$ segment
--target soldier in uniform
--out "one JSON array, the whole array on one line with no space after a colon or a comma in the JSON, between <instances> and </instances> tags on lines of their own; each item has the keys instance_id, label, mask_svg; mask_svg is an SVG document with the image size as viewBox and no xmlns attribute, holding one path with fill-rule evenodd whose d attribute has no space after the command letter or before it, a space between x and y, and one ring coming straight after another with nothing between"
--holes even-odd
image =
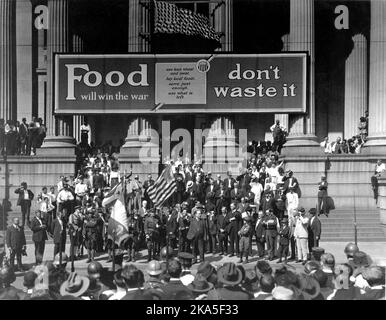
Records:
<instances>
[{"instance_id":1,"label":"soldier in uniform","mask_svg":"<svg viewBox=\"0 0 386 320\"><path fill-rule=\"evenodd\" d=\"M88 258L86 262L87 263L89 263L94 260L96 250L97 250L98 243L97 228L98 221L96 217L95 218L95 213L89 213L85 218L84 223L84 227L83 231L85 242L85 246L88 252Z\"/></svg>"},{"instance_id":2,"label":"soldier in uniform","mask_svg":"<svg viewBox=\"0 0 386 320\"><path fill-rule=\"evenodd\" d=\"M134 214L129 216L128 219L128 230L129 236L126 242L125 246L127 250L128 254L127 262L131 261L135 262L136 257L136 253L138 249L140 228L139 217L138 211L134 208Z\"/></svg>"},{"instance_id":3,"label":"soldier in uniform","mask_svg":"<svg viewBox=\"0 0 386 320\"><path fill-rule=\"evenodd\" d=\"M263 221L263 224L265 228L266 232L265 234L266 236L267 249L270 262L271 261L273 260L275 256L276 246L276 240L278 235L278 231L280 227L279 225L279 221L278 220L274 214L272 209L269 209L266 214L266 216Z\"/></svg>"},{"instance_id":4,"label":"soldier in uniform","mask_svg":"<svg viewBox=\"0 0 386 320\"><path fill-rule=\"evenodd\" d=\"M240 259L239 263L243 263L243 254L246 258L245 263L248 263L248 257L250 245L250 235L252 231L252 229L250 223L251 219L250 216L246 215L243 219L243 224L241 228L238 232L238 234L240 238L239 242L240 254Z\"/></svg>"},{"instance_id":5,"label":"soldier in uniform","mask_svg":"<svg viewBox=\"0 0 386 320\"><path fill-rule=\"evenodd\" d=\"M161 276L163 272L162 267L159 261L155 260L151 260L153 261L150 261L147 267L146 271L149 276L148 280L145 282L144 286L144 290L152 295L155 295L161 298L165 298L165 293L162 289L164 285L161 279Z\"/></svg>"},{"instance_id":6,"label":"soldier in uniform","mask_svg":"<svg viewBox=\"0 0 386 320\"><path fill-rule=\"evenodd\" d=\"M280 187L277 194L274 198L274 212L276 217L280 220L282 220L285 214L286 206L286 197L284 193L284 188L282 187Z\"/></svg>"},{"instance_id":7,"label":"soldier in uniform","mask_svg":"<svg viewBox=\"0 0 386 320\"><path fill-rule=\"evenodd\" d=\"M72 256L74 260L81 257L80 250L80 248L82 244L83 239L82 234L83 224L83 220L84 218L81 211L81 205L80 207L79 205L75 207L75 212L70 215L69 218L68 227L68 231L70 238L71 247L70 248L70 252L71 258Z\"/></svg>"},{"instance_id":8,"label":"soldier in uniform","mask_svg":"<svg viewBox=\"0 0 386 320\"><path fill-rule=\"evenodd\" d=\"M157 247L159 244L159 229L160 227L158 219L155 217L155 213L154 209L150 209L150 215L146 217L144 224L144 229L146 240L148 251L148 261L149 263L152 259L153 256L154 258L157 254Z\"/></svg>"},{"instance_id":9,"label":"soldier in uniform","mask_svg":"<svg viewBox=\"0 0 386 320\"><path fill-rule=\"evenodd\" d=\"M187 238L187 234L189 229L190 224L190 220L188 216L188 213L186 208L184 208L177 218L178 232L179 237L178 242L178 251L181 252L189 252L190 250L190 246L189 242Z\"/></svg>"}]
</instances>

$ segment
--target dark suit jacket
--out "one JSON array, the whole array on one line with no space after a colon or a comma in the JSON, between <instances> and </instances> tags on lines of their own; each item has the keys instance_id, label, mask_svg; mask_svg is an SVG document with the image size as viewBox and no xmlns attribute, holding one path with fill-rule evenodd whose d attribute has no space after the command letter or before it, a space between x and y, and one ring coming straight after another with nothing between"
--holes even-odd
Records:
<instances>
[{"instance_id":1,"label":"dark suit jacket","mask_svg":"<svg viewBox=\"0 0 386 320\"><path fill-rule=\"evenodd\" d=\"M240 188L238 188L237 191L234 189L232 189L230 193L230 197L233 203L234 200L235 201L240 202L241 199L244 195L244 193L242 189Z\"/></svg>"},{"instance_id":2,"label":"dark suit jacket","mask_svg":"<svg viewBox=\"0 0 386 320\"><path fill-rule=\"evenodd\" d=\"M229 178L225 178L223 182L223 185L227 187L225 188L229 188ZM231 180L231 189L235 188L234 187L234 184L236 180L232 177Z\"/></svg>"},{"instance_id":3,"label":"dark suit jacket","mask_svg":"<svg viewBox=\"0 0 386 320\"><path fill-rule=\"evenodd\" d=\"M6 237L6 239L7 247L12 249L13 250L21 250L24 245L26 245L26 241L24 231L25 230L21 227L20 226L18 230L12 225L7 228Z\"/></svg>"},{"instance_id":4,"label":"dark suit jacket","mask_svg":"<svg viewBox=\"0 0 386 320\"><path fill-rule=\"evenodd\" d=\"M32 240L35 242L41 242L47 240L48 240L47 233L46 229L42 228L37 218L35 217L34 217L31 222L31 230L33 231ZM43 219L41 219L42 223L47 226L47 224L45 220Z\"/></svg>"},{"instance_id":5,"label":"dark suit jacket","mask_svg":"<svg viewBox=\"0 0 386 320\"><path fill-rule=\"evenodd\" d=\"M54 243L61 243L61 241L65 241L66 237L66 225L63 221L63 229L61 233L61 227L59 222L57 218L53 221L52 225L52 229L53 239Z\"/></svg>"},{"instance_id":6,"label":"dark suit jacket","mask_svg":"<svg viewBox=\"0 0 386 320\"><path fill-rule=\"evenodd\" d=\"M198 183L198 185L195 181L192 187L194 193L197 197L197 201L198 199L202 204L203 202L203 197L204 193L203 189L203 185L202 183Z\"/></svg>"},{"instance_id":7,"label":"dark suit jacket","mask_svg":"<svg viewBox=\"0 0 386 320\"><path fill-rule=\"evenodd\" d=\"M239 229L239 220L241 220L241 216L240 212L236 211L234 212L229 212L226 217L227 225L227 233L229 234L233 232L237 232ZM235 218L235 219L231 221L229 220L233 218Z\"/></svg>"},{"instance_id":8,"label":"dark suit jacket","mask_svg":"<svg viewBox=\"0 0 386 320\"><path fill-rule=\"evenodd\" d=\"M173 233L173 236L176 233L178 225L177 220L177 212L172 212L170 219L169 216L166 221L166 228L167 234L172 233Z\"/></svg>"},{"instance_id":9,"label":"dark suit jacket","mask_svg":"<svg viewBox=\"0 0 386 320\"><path fill-rule=\"evenodd\" d=\"M320 238L321 234L321 222L317 216L316 215L313 219L312 224L309 224L308 229L310 239L311 238L317 239L315 238L318 237ZM311 222L311 219L310 220Z\"/></svg>"},{"instance_id":10,"label":"dark suit jacket","mask_svg":"<svg viewBox=\"0 0 386 320\"><path fill-rule=\"evenodd\" d=\"M281 229L279 233L280 237L279 244L284 246L289 245L290 231L289 227L287 225L285 228Z\"/></svg>"},{"instance_id":11,"label":"dark suit jacket","mask_svg":"<svg viewBox=\"0 0 386 320\"><path fill-rule=\"evenodd\" d=\"M227 224L226 216L224 216L221 214L219 215L217 215L217 217L216 221L217 227L219 234L221 233L222 234L226 234L226 230ZM220 229L224 229L224 232L222 233L220 231Z\"/></svg>"},{"instance_id":12,"label":"dark suit jacket","mask_svg":"<svg viewBox=\"0 0 386 320\"><path fill-rule=\"evenodd\" d=\"M256 233L256 237L259 238L265 238L265 230L263 222L263 219L262 219L258 222L260 223L256 226L255 227Z\"/></svg>"},{"instance_id":13,"label":"dark suit jacket","mask_svg":"<svg viewBox=\"0 0 386 320\"><path fill-rule=\"evenodd\" d=\"M183 285L183 284L180 280L176 280L172 279L161 289L165 292L166 296L166 300L184 300L188 298L186 297L190 297L193 298L193 295L191 291L187 286ZM185 296L185 299L182 299L183 296Z\"/></svg>"},{"instance_id":14,"label":"dark suit jacket","mask_svg":"<svg viewBox=\"0 0 386 320\"><path fill-rule=\"evenodd\" d=\"M299 184L296 178L292 177L292 184L294 187L294 192L298 194L298 196L300 195L299 193L300 187L299 189ZM291 178L286 178L284 181L283 189L284 187L284 193L288 193L289 191L289 179Z\"/></svg>"},{"instance_id":15,"label":"dark suit jacket","mask_svg":"<svg viewBox=\"0 0 386 320\"><path fill-rule=\"evenodd\" d=\"M212 186L208 186L205 191L205 198L208 198L208 195L211 191L213 195L213 197L216 195L217 191L217 186L215 185L213 185L213 189L212 192L210 187Z\"/></svg>"},{"instance_id":16,"label":"dark suit jacket","mask_svg":"<svg viewBox=\"0 0 386 320\"><path fill-rule=\"evenodd\" d=\"M205 232L205 221L200 219L201 220L195 220L197 219L193 218L190 223L189 231L188 232L187 237L190 241L191 240L195 238L200 237L204 238Z\"/></svg>"},{"instance_id":17,"label":"dark suit jacket","mask_svg":"<svg viewBox=\"0 0 386 320\"><path fill-rule=\"evenodd\" d=\"M19 206L21 205L22 201L27 201L25 200L24 199L24 190L23 190L20 188L19 188L15 190L15 193L19 195L17 203L18 207ZM29 196L29 200L27 202L28 205L31 206L31 201L33 200L34 196L34 195L31 190L27 189Z\"/></svg>"}]
</instances>

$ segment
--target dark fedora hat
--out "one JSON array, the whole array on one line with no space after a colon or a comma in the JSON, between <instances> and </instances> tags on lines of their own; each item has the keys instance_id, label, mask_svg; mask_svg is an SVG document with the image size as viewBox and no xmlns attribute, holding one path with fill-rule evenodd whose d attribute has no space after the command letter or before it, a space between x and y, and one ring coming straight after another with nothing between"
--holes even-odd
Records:
<instances>
[{"instance_id":1,"label":"dark fedora hat","mask_svg":"<svg viewBox=\"0 0 386 320\"><path fill-rule=\"evenodd\" d=\"M198 267L197 270L197 274L202 274L206 279L215 272L215 268L207 261L203 261Z\"/></svg>"},{"instance_id":2,"label":"dark fedora hat","mask_svg":"<svg viewBox=\"0 0 386 320\"><path fill-rule=\"evenodd\" d=\"M204 293L210 291L214 286L212 283L208 282L206 278L201 274L197 273L192 283L187 286L191 291L199 293Z\"/></svg>"},{"instance_id":3,"label":"dark fedora hat","mask_svg":"<svg viewBox=\"0 0 386 320\"><path fill-rule=\"evenodd\" d=\"M219 269L217 274L218 278L218 282L220 282L227 285L237 285L241 283L242 279L242 273L240 269L238 269L234 263L229 262L227 263L226 263Z\"/></svg>"}]
</instances>

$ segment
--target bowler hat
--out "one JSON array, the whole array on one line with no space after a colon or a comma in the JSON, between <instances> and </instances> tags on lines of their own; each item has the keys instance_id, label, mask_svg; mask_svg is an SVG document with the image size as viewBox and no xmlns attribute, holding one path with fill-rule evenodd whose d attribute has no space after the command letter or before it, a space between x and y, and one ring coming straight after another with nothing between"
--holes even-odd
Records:
<instances>
[{"instance_id":1,"label":"bowler hat","mask_svg":"<svg viewBox=\"0 0 386 320\"><path fill-rule=\"evenodd\" d=\"M298 210L298 212L303 213L305 213L306 212L304 208L303 207L299 207Z\"/></svg>"},{"instance_id":2,"label":"bowler hat","mask_svg":"<svg viewBox=\"0 0 386 320\"><path fill-rule=\"evenodd\" d=\"M199 293L204 293L210 291L213 287L214 286L212 283L208 282L206 278L201 274L197 273L195 277L193 281L193 282L186 286L191 290L191 291Z\"/></svg>"},{"instance_id":3,"label":"bowler hat","mask_svg":"<svg viewBox=\"0 0 386 320\"><path fill-rule=\"evenodd\" d=\"M316 208L311 208L310 210L309 208L309 213L312 215L316 215L317 211Z\"/></svg>"},{"instance_id":4,"label":"bowler hat","mask_svg":"<svg viewBox=\"0 0 386 320\"><path fill-rule=\"evenodd\" d=\"M218 271L217 275L218 277L218 282L220 282L227 285L235 285L233 286L240 284L242 280L242 272L238 269L234 263L225 263Z\"/></svg>"}]
</instances>

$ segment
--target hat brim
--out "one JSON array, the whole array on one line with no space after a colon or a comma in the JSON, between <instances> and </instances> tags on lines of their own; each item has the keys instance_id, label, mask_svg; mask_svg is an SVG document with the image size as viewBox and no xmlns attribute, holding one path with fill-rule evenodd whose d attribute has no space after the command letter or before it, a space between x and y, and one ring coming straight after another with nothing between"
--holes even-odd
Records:
<instances>
[{"instance_id":1,"label":"hat brim","mask_svg":"<svg viewBox=\"0 0 386 320\"><path fill-rule=\"evenodd\" d=\"M242 272L237 268L236 267L237 273L238 275L237 280L231 281L227 280L224 276L224 271L225 269L223 267L218 270L217 275L218 281L224 284L229 285L237 285L241 283L242 281Z\"/></svg>"},{"instance_id":2,"label":"hat brim","mask_svg":"<svg viewBox=\"0 0 386 320\"><path fill-rule=\"evenodd\" d=\"M151 271L147 271L148 274L154 276L159 275L163 273L163 270L160 270L156 271L158 270L155 270Z\"/></svg>"},{"instance_id":3,"label":"hat brim","mask_svg":"<svg viewBox=\"0 0 386 320\"><path fill-rule=\"evenodd\" d=\"M209 287L205 289L198 289L194 287L192 283L186 286L192 291L198 293L204 293L209 291L213 289L214 285L212 283L208 282Z\"/></svg>"},{"instance_id":4,"label":"hat brim","mask_svg":"<svg viewBox=\"0 0 386 320\"><path fill-rule=\"evenodd\" d=\"M79 276L82 280L82 285L78 291L74 292L70 292L66 291L66 288L68 288L69 281L68 280L64 281L60 288L60 292L61 296L70 295L76 297L78 297L85 293L88 289L89 287L90 281L87 277Z\"/></svg>"}]
</instances>

